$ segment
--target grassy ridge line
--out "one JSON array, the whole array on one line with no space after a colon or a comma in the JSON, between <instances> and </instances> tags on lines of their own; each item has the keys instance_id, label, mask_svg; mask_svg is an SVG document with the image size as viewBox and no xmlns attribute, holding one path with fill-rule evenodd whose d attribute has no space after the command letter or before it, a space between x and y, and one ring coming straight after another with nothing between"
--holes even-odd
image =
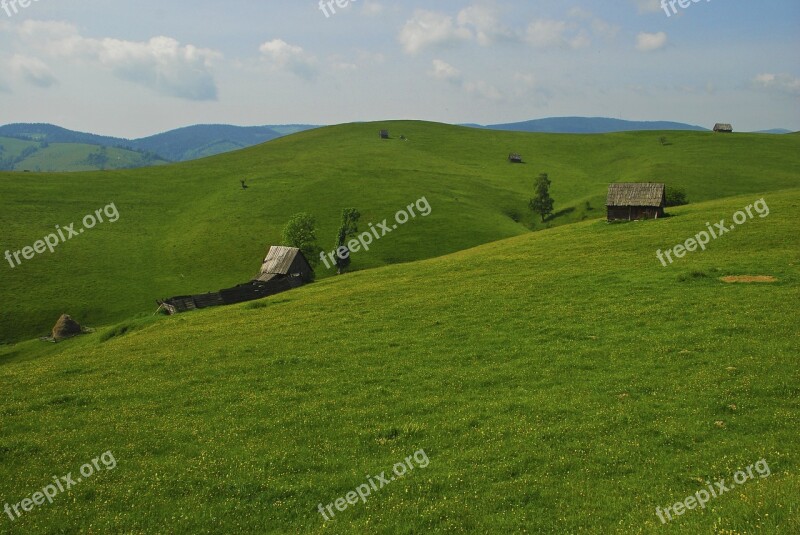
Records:
<instances>
[{"instance_id":1,"label":"grassy ridge line","mask_svg":"<svg viewBox=\"0 0 800 535\"><path fill-rule=\"evenodd\" d=\"M797 185L800 175L799 137L750 135L716 136L706 133L666 132L671 145L661 146L654 132L600 135L551 135L485 131L422 122L388 122L336 126L296 134L264 145L208 159L164 167L100 173L0 175L2 250L17 250L51 232L55 224L64 225L114 201L122 217L114 225L103 225L13 270L0 264L0 295L14 302L16 313L0 317L0 340L15 341L44 333L65 310L89 325L104 325L153 309L156 297L216 290L248 280L256 271L268 245L279 242L281 228L292 214L304 210L318 217L321 245L330 247L342 207L357 206L364 222L380 222L424 194L434 210L427 219L418 219L375 244L369 253L354 257L353 268L360 269L439 256L545 227L602 216L607 183L622 180L662 180L686 187L693 202L747 192L758 193ZM558 217L544 226L526 208L536 174L550 172ZM511 166L504 159L511 151L521 152L528 164ZM387 126L396 139L379 141L376 130ZM238 180L247 178L250 189L241 191ZM409 142L398 141L399 134L408 135ZM57 275L58 283L41 284Z\"/></svg>"},{"instance_id":2,"label":"grassy ridge line","mask_svg":"<svg viewBox=\"0 0 800 535\"><path fill-rule=\"evenodd\" d=\"M704 478L729 478L736 470L765 457L774 475L714 500L706 511L690 511L668 527L675 533L696 533L717 530L791 532L796 527L800 464L797 436L800 373L796 361L800 246L795 217L800 189L766 194L771 215L747 223L669 268L663 268L654 255L756 200L750 195L679 208L670 220L618 225L592 221L513 238L439 258L331 279L265 301L159 320L102 342L111 330L55 346L42 344L50 354L33 361L24 358L30 342L14 348L21 353L0 367L2 427L0 433L0 497L25 497L56 473L65 472L110 448L120 465L50 506L27 515L15 528L27 532L53 531L67 520L74 530L192 533L365 532L379 526L390 532L655 532L662 527L653 511L704 488ZM341 514L325 530L316 509L421 448L428 453L431 463ZM716 277L729 274L769 274L780 280L773 285L724 285ZM695 271L708 276L682 278Z\"/></svg>"}]
</instances>

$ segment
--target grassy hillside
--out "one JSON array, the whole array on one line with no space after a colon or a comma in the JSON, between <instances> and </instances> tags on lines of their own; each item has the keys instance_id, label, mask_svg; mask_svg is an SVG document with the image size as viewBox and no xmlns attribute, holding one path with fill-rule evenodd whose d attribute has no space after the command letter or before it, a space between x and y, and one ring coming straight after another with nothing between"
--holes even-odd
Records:
<instances>
[{"instance_id":1,"label":"grassy hillside","mask_svg":"<svg viewBox=\"0 0 800 535\"><path fill-rule=\"evenodd\" d=\"M552 226L603 217L605 192L609 181L662 181L685 188L693 202L746 193L757 195L797 185L800 178L800 137L678 132L653 132L582 136L497 132L419 122L341 125L299 133L256 147L203 160L155 168L97 173L0 174L0 195L2 199L0 252L20 250L54 231L55 225L79 224L82 217L113 202L121 215L117 222L103 224L13 269L1 258L0 295L14 307L5 309L0 320L0 341L14 341L46 333L61 313L68 312L89 325L103 325L155 309L155 298L217 290L246 281L256 273L268 246L279 242L281 229L291 215L304 210L318 217L320 245L331 248L342 208L353 206L362 212L362 227L381 222L424 195L433 209L430 216L413 220L352 259L355 270L434 257ZM536 175L549 172L557 215L543 225L526 208ZM521 152L527 164L509 165L505 158L510 151ZM376 133L380 127L389 128L394 139L380 140ZM317 271L321 280L332 274L323 267ZM239 179L246 179L250 189L241 190ZM659 136L666 135L670 144L661 146Z\"/></svg>"},{"instance_id":2,"label":"grassy hillside","mask_svg":"<svg viewBox=\"0 0 800 535\"><path fill-rule=\"evenodd\" d=\"M263 301L166 318L132 321L59 345L27 342L1 352L0 496L13 504L108 450L118 463L14 522L0 517L3 532L16 533L545 533L793 533L800 529L799 369L797 364L800 245L796 220L800 189L761 192L675 209L671 219L616 225L594 220L520 236L440 258L332 278ZM771 211L766 218L755 218L666 268L657 260L654 251L671 247L762 197ZM663 526L654 512L706 488L705 480L731 482L736 471L764 459L771 475L751 480ZM422 448L429 462L325 522L316 506L331 503ZM451 176L427 170L425 182L464 181L458 197L491 226L500 194L487 194L484 205L470 198L468 165ZM445 200L433 185L434 229L412 231L433 241L448 240ZM778 278L774 284L724 284L718 278L727 275L768 275ZM133 273L147 264L136 261L145 237L118 260ZM560 142L523 136L515 142L546 145ZM100 275L87 271L72 275L88 282ZM410 151L399 144L373 149L380 151ZM633 152L641 137L621 138ZM268 147L251 157L275 160Z\"/></svg>"},{"instance_id":3,"label":"grassy hillside","mask_svg":"<svg viewBox=\"0 0 800 535\"><path fill-rule=\"evenodd\" d=\"M68 143L43 143L36 141L29 141L12 138L0 137L0 167L8 170L46 172L61 171L69 172L108 169L126 169L154 165L162 165L168 163L163 159L136 151L113 147L105 148L90 144Z\"/></svg>"}]
</instances>

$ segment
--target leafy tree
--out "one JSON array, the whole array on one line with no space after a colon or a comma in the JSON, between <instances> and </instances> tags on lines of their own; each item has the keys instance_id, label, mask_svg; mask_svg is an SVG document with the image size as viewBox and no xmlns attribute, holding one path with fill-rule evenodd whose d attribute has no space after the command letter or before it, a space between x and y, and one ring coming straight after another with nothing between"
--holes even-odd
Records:
<instances>
[{"instance_id":1,"label":"leafy tree","mask_svg":"<svg viewBox=\"0 0 800 535\"><path fill-rule=\"evenodd\" d=\"M300 249L311 265L314 267L319 263L319 256L322 249L317 245L316 228L316 221L314 217L306 213L298 213L290 218L283 230L282 237L282 244Z\"/></svg>"},{"instance_id":2,"label":"leafy tree","mask_svg":"<svg viewBox=\"0 0 800 535\"><path fill-rule=\"evenodd\" d=\"M351 262L349 254L349 250L346 244L349 238L356 236L358 229L357 225L360 218L360 214L357 209L353 208L343 209L342 216L341 225L337 234L336 243L336 248L337 254L335 258L337 266L337 273L340 274L349 266ZM345 250L344 258L341 258L338 252L341 247Z\"/></svg>"},{"instance_id":3,"label":"leafy tree","mask_svg":"<svg viewBox=\"0 0 800 535\"><path fill-rule=\"evenodd\" d=\"M689 203L688 202L685 190L682 188L668 186L666 189L666 206L668 207L685 205Z\"/></svg>"},{"instance_id":4,"label":"leafy tree","mask_svg":"<svg viewBox=\"0 0 800 535\"><path fill-rule=\"evenodd\" d=\"M546 217L553 212L554 201L549 194L549 189L551 182L548 177L548 174L544 173L537 178L535 185L535 194L534 198L530 200L529 207L535 213L540 214L543 223Z\"/></svg>"}]
</instances>

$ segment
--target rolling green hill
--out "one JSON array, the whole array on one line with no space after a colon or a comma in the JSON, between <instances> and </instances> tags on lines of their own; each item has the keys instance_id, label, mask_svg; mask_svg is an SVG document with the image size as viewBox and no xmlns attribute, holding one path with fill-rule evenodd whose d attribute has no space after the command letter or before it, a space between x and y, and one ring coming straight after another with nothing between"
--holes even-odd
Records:
<instances>
[{"instance_id":1,"label":"rolling green hill","mask_svg":"<svg viewBox=\"0 0 800 535\"><path fill-rule=\"evenodd\" d=\"M166 161L151 154L115 147L108 148L90 144L68 143L45 143L5 137L0 137L0 169L20 171L50 172L57 171L68 172L113 169L127 169L166 164Z\"/></svg>"},{"instance_id":2,"label":"rolling green hill","mask_svg":"<svg viewBox=\"0 0 800 535\"><path fill-rule=\"evenodd\" d=\"M669 219L614 225L595 219L522 235L442 257L332 278L262 301L165 318L136 319L59 345L27 342L0 351L0 498L12 504L106 452L117 462L17 520L0 519L10 533L582 533L795 533L800 527L799 369L797 363L800 237L796 231L800 189L750 191L749 180L797 180L777 167L752 177L746 173L769 159L738 157L743 173L700 187L713 173L683 176L695 198L740 187L744 195L676 208ZM364 177L383 186L373 202L382 211L424 192L432 202L432 218L407 229L417 243L404 250L406 259L464 245L456 238L484 229L475 241L513 230L503 225L503 202L531 181L524 168L480 163L480 154L503 152L506 142L540 155L561 145L563 162L554 180L582 170L600 179L606 166L642 173L662 163L650 135L576 140L514 136L481 141L434 125L403 124L412 139L408 144L355 141L370 128L341 127L326 142L343 150L338 160L290 150L316 144L269 146L240 155L257 169L280 168L268 181L273 197L315 200L312 187L289 189L294 180L320 185L323 178L279 177L291 167L279 159L333 171L334 162L361 155L364 168L395 160L398 170ZM136 237L81 235L81 244L99 238L118 255L103 265L115 273L155 272L138 257L148 248L198 242L198 259L239 234L252 213L220 209L185 243L176 238L201 211L183 215L172 207L173 225ZM654 256L763 197L770 210L666 268ZM428 461L326 521L317 511L422 449ZM203 177L171 167L174 189L205 186L215 201L202 207L241 205L251 192L229 192L222 159L205 162L217 170ZM663 525L656 512L725 479L731 490ZM75 277L89 295L111 278L89 261L84 271L55 270L46 283L63 289ZM706 141L722 160L733 155L715 139L694 134L675 139L673 154L701 153ZM126 196L117 229L144 217L134 198ZM724 284L720 276L767 275L778 279L774 284ZM768 469L732 489L735 472L762 461ZM589 184L572 195L575 203L595 196ZM625 163L614 159L613 146L633 154ZM413 160L427 171L414 183ZM754 153L780 152L777 147L755 146ZM447 200L447 188L458 188L458 200ZM233 265L233 247L219 255ZM569 196L564 177L557 198ZM158 181L146 175L138 179L146 186ZM582 148L566 159L571 142ZM144 281L127 280L132 293ZM154 263L163 269L169 260L156 257ZM352 204L366 206L367 192ZM266 211L282 205L265 199Z\"/></svg>"},{"instance_id":3,"label":"rolling green hill","mask_svg":"<svg viewBox=\"0 0 800 535\"><path fill-rule=\"evenodd\" d=\"M5 307L0 322L0 340L12 342L46 333L61 313L67 312L89 325L100 326L154 310L156 298L216 290L249 280L256 273L268 246L279 242L281 229L291 215L304 210L318 217L321 246L331 248L341 209L352 206L362 212L362 227L383 221L424 195L433 209L429 217L415 219L353 258L354 270L435 257L552 226L603 217L606 186L613 181L661 181L686 188L691 201L697 202L741 194L757 195L797 186L800 175L800 140L797 136L721 135L691 132L653 132L600 135L555 135L497 132L419 122L387 122L336 126L304 132L244 150L207 159L162 167L97 173L0 174L1 222L4 228L0 252L20 250L62 227L113 203L120 213L119 221L104 223L12 269L6 261L0 284L0 296L13 306ZM526 207L536 175L549 172L557 214L547 223L538 222ZM526 164L508 165L506 155L520 151ZM376 133L380 127L389 128L394 139L380 140ZM317 275L323 280L332 273L321 266ZM246 179L250 189L242 190L238 180ZM659 136L666 135L670 144L661 146Z\"/></svg>"}]
</instances>

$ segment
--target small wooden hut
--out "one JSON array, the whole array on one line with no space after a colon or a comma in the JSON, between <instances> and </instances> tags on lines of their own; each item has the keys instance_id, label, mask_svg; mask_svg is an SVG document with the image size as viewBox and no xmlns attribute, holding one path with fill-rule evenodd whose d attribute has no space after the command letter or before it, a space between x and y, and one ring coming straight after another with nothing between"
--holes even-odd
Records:
<instances>
[{"instance_id":1,"label":"small wooden hut","mask_svg":"<svg viewBox=\"0 0 800 535\"><path fill-rule=\"evenodd\" d=\"M648 219L663 217L666 204L665 183L616 183L609 185L607 199L607 221Z\"/></svg>"},{"instance_id":2,"label":"small wooden hut","mask_svg":"<svg viewBox=\"0 0 800 535\"><path fill-rule=\"evenodd\" d=\"M731 124L723 123L717 123L714 127L714 132L727 133L733 133L733 129Z\"/></svg>"}]
</instances>

